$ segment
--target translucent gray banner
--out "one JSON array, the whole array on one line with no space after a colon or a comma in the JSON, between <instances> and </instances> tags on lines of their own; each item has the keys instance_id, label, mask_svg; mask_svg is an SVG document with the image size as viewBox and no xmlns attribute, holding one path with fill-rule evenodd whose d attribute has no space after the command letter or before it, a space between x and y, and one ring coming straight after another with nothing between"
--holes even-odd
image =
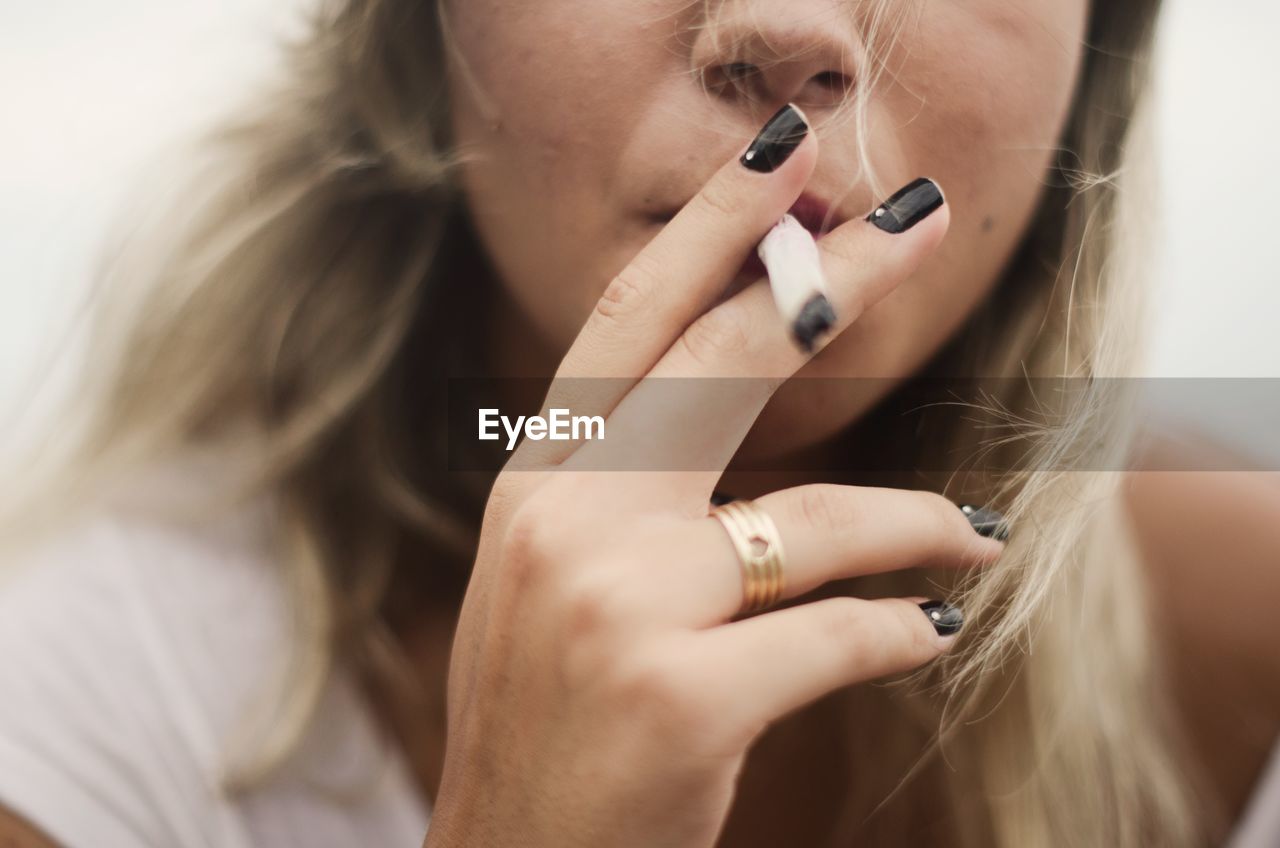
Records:
<instances>
[{"instance_id":1,"label":"translucent gray banner","mask_svg":"<svg viewBox=\"0 0 1280 848\"><path fill-rule=\"evenodd\" d=\"M528 379L446 379L445 429L449 470L466 471L531 468L567 467L603 471L713 471L733 457L733 468L746 471L991 472L1054 470L1280 471L1280 378L1069 378L915 379L905 382L885 378L793 379L780 386L766 379L649 379L638 390L630 380L581 378L557 382L551 405L541 403L551 381ZM742 450L735 449L765 398L771 404ZM855 420L841 427L840 416Z\"/></svg>"}]
</instances>

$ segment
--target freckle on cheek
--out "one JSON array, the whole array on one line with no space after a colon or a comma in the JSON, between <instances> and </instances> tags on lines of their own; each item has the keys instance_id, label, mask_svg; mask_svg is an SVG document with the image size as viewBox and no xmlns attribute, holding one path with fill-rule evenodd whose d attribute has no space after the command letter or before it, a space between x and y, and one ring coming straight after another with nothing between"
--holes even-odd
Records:
<instances>
[{"instance_id":1,"label":"freckle on cheek","mask_svg":"<svg viewBox=\"0 0 1280 848\"><path fill-rule=\"evenodd\" d=\"M994 218L990 216L986 216L982 221L981 226L981 230L984 234L991 232L995 223Z\"/></svg>"}]
</instances>

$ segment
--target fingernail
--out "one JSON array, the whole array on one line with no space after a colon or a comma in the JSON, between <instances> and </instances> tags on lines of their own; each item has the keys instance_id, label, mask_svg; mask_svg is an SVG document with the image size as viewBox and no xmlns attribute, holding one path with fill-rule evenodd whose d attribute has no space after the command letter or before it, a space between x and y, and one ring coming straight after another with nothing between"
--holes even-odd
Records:
<instances>
[{"instance_id":1,"label":"fingernail","mask_svg":"<svg viewBox=\"0 0 1280 848\"><path fill-rule=\"evenodd\" d=\"M908 230L943 205L944 199L939 188L931 179L920 177L903 187L886 200L865 219L886 232L897 234Z\"/></svg>"},{"instance_id":2,"label":"fingernail","mask_svg":"<svg viewBox=\"0 0 1280 848\"><path fill-rule=\"evenodd\" d=\"M757 172L766 173L774 171L786 161L807 135L809 127L802 113L793 105L787 104L774 115L764 126L740 159L742 166Z\"/></svg>"},{"instance_id":3,"label":"fingernail","mask_svg":"<svg viewBox=\"0 0 1280 848\"><path fill-rule=\"evenodd\" d=\"M1006 541L1009 534L1009 527L1003 514L992 509L965 504L959 507L964 514L975 531L983 536L996 539L1000 541Z\"/></svg>"},{"instance_id":4,"label":"fingernail","mask_svg":"<svg viewBox=\"0 0 1280 848\"><path fill-rule=\"evenodd\" d=\"M942 636L949 636L958 633L962 627L964 619L962 611L957 607L943 601L931 600L918 604L922 610L929 619L938 634Z\"/></svg>"}]
</instances>

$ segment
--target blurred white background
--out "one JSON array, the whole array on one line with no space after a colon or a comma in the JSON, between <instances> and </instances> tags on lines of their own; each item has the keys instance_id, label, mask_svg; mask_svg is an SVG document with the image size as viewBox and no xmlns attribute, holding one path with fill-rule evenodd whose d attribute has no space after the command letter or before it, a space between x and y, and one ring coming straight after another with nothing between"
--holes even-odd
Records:
<instances>
[{"instance_id":1,"label":"blurred white background","mask_svg":"<svg viewBox=\"0 0 1280 848\"><path fill-rule=\"evenodd\" d=\"M300 0L42 0L38 3L6 2L0 12L0 321L0 421L28 405L31 393L49 374L41 368L54 348L66 344L65 320L80 304L113 210L157 153L192 131L272 65L275 39L296 24ZM1159 257L1158 320L1150 357L1152 376L1280 377L1280 237L1271 229L1280 176L1274 171L1272 145L1280 129L1280 99L1273 95L1280 73L1274 34L1280 30L1280 5L1264 0L1232 0L1220 3L1167 0L1159 58L1163 238ZM1209 429L1244 442L1258 437L1244 422L1193 410ZM1252 445L1280 454L1280 444Z\"/></svg>"}]
</instances>

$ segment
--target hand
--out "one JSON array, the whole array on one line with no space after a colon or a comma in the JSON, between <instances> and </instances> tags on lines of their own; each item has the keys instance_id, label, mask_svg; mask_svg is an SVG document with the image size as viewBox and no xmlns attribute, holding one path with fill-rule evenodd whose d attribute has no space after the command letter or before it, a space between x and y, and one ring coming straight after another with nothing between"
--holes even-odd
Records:
<instances>
[{"instance_id":1,"label":"hand","mask_svg":"<svg viewBox=\"0 0 1280 848\"><path fill-rule=\"evenodd\" d=\"M807 361L777 317L766 281L758 281L719 304L715 302L753 247L798 197L815 167L818 141L808 133L753 156L774 169L727 163L610 285L561 364L545 405L606 417L606 440L580 443L526 441L500 476L488 503L478 556L456 633L449 679L449 731L444 775L427 846L712 846L724 822L747 748L769 723L836 688L921 666L946 650L955 637L941 635L915 600L831 598L734 620L743 598L743 574L729 535L707 509L713 486L774 389ZM756 501L776 523L786 555L786 598L834 579L915 566L982 566L998 557L1002 543L976 534L957 506L935 493L817 485L773 493ZM900 283L942 239L949 222L944 205L904 232L892 233L861 219L841 225L820 242L840 331ZM701 404L660 403L658 377L750 377L725 381ZM690 470L602 472L624 456L626 466ZM621 375L627 380L575 380L571 378Z\"/></svg>"}]
</instances>

